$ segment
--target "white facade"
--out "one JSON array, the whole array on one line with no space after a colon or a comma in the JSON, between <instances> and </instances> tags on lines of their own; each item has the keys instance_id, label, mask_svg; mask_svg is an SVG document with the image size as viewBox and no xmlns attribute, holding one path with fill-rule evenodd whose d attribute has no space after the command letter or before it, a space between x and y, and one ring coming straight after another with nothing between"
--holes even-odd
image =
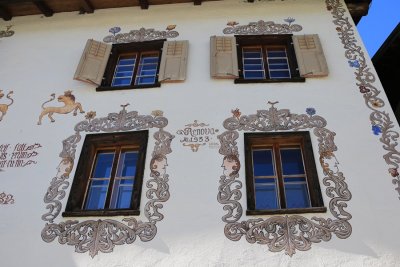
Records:
<instances>
[{"instance_id":1,"label":"white facade","mask_svg":"<svg viewBox=\"0 0 400 267\"><path fill-rule=\"evenodd\" d=\"M230 1L203 2L201 6L190 4L155 5L143 11L139 7L97 10L92 14L60 13L48 18L37 16L17 17L12 20L14 35L0 39L0 88L5 95L0 100L0 104L10 103L6 96L11 90L14 101L0 123L0 152L7 152L0 176L0 191L12 196L14 201L8 204L0 204L0 263L5 266L210 266L400 266L398 251L400 243L397 231L399 196L388 170L396 167L400 155L394 139L400 130L369 58L348 12L338 18L337 8L346 8L341 1L316 1L312 0L264 1L253 3ZM308 251L295 250L294 256L285 255L285 251L271 252L266 244L250 244L243 235L239 241L229 240L224 233L225 222L221 219L227 212L217 198L222 167L223 155L219 153L218 135L226 131L223 125L224 120L233 117L231 111L238 108L242 115L256 114L257 110L269 110L271 106L268 102L280 101L273 107L290 110L290 114L307 114L306 109L312 107L327 123L326 128L335 133L334 140L337 149L334 153L351 195L344 208L352 217L349 221L352 231L349 237L340 240L333 232L329 241L312 242ZM165 217L156 223L157 233L152 240L143 243L138 236L133 243L116 245L108 254L101 250L92 258L88 252L76 253L76 244L60 244L57 237L53 242L45 243L40 234L48 221L41 218L48 210L43 199L62 159L63 140L75 134L74 126L85 119L87 112L96 111L96 118L107 117L108 113L120 112L127 102L126 111L136 111L141 115L151 115L154 110L161 110L169 123L164 129L175 136L170 145L172 152L168 153L169 197L160 211ZM210 77L210 35L223 36L228 21L235 21L242 25L261 20L284 24L287 17L292 17L303 29L292 34L319 34L329 70L328 77L308 78L302 83L270 83L236 84L230 79L214 79ZM158 88L96 92L96 86L72 79L87 39L103 40L111 27L119 26L124 33L144 27L162 31L170 24L175 24L179 36L173 40L189 40L186 81L178 83L164 83ZM50 94L61 95L70 89L86 114L54 114L54 124L45 116L41 125L37 125L42 103L50 99ZM207 124L219 132L209 135L210 141L196 149L185 146L179 131L196 122ZM322 194L327 212L315 214L298 214L305 217L335 218L329 205L331 199L326 192L327 186L323 184L324 172L319 160L318 138L309 126L302 129L310 132ZM241 168L237 180L243 182L239 202L244 210L239 222L257 218L268 219L273 215L246 216L246 191L243 134L249 130L239 131L238 145ZM146 183L151 178L149 165L155 142L153 135L158 128L150 128L141 199L140 215L132 218L146 222L145 205L148 201ZM33 150L39 154L24 157L24 164L31 160L36 161L23 167L10 164L13 150L18 144L41 145ZM83 142L84 132L81 141L77 143L74 167L68 178L69 186L64 188L66 195L60 201L64 212ZM91 217L63 218L60 213L52 223L59 224L71 219L80 221L109 219L121 222L124 217ZM358 83L368 84L361 94ZM9 23L1 21L0 30L4 30ZM46 106L62 106L54 100ZM374 125L378 126L377 135L370 129ZM332 161L329 168L336 170Z\"/></svg>"}]
</instances>

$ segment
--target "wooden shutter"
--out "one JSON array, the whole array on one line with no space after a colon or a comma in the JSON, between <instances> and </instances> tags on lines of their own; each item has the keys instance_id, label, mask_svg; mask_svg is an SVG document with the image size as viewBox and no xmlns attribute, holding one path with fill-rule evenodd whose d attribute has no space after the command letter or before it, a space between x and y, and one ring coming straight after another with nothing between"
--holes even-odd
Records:
<instances>
[{"instance_id":1,"label":"wooden shutter","mask_svg":"<svg viewBox=\"0 0 400 267\"><path fill-rule=\"evenodd\" d=\"M219 36L210 36L210 71L211 77L216 78L236 78L239 76L238 71L238 63L237 54L236 41L235 37Z\"/></svg>"},{"instance_id":2,"label":"wooden shutter","mask_svg":"<svg viewBox=\"0 0 400 267\"><path fill-rule=\"evenodd\" d=\"M292 37L298 65L299 66L300 76L305 77L320 77L328 75L328 69L327 64L322 48L319 38L317 34L310 35L293 35Z\"/></svg>"},{"instance_id":3,"label":"wooden shutter","mask_svg":"<svg viewBox=\"0 0 400 267\"><path fill-rule=\"evenodd\" d=\"M186 79L186 74L188 51L188 41L165 41L163 45L163 49L162 53L159 73L158 80L159 82L182 81Z\"/></svg>"},{"instance_id":4,"label":"wooden shutter","mask_svg":"<svg viewBox=\"0 0 400 267\"><path fill-rule=\"evenodd\" d=\"M87 42L74 76L74 79L99 85L101 84L104 73L111 51L112 45L110 45L90 39Z\"/></svg>"}]
</instances>

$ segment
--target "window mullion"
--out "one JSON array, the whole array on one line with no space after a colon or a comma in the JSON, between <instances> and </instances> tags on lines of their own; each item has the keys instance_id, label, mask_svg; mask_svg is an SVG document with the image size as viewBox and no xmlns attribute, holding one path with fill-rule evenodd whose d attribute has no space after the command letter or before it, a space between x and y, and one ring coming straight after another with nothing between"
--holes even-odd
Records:
<instances>
[{"instance_id":1,"label":"window mullion","mask_svg":"<svg viewBox=\"0 0 400 267\"><path fill-rule=\"evenodd\" d=\"M139 52L137 54L136 52L135 66L133 71L131 85L135 85L136 83L136 77L140 63L141 58L143 53Z\"/></svg>"},{"instance_id":2,"label":"window mullion","mask_svg":"<svg viewBox=\"0 0 400 267\"><path fill-rule=\"evenodd\" d=\"M266 79L270 79L269 66L268 60L267 47L265 46L261 46L263 55L263 60L265 75Z\"/></svg>"},{"instance_id":3,"label":"window mullion","mask_svg":"<svg viewBox=\"0 0 400 267\"><path fill-rule=\"evenodd\" d=\"M284 187L283 175L281 159L280 155L280 151L279 144L274 144L273 147L275 159L275 163L276 173L278 181L279 191L280 207L281 209L285 209L286 207L286 203Z\"/></svg>"},{"instance_id":4,"label":"window mullion","mask_svg":"<svg viewBox=\"0 0 400 267\"><path fill-rule=\"evenodd\" d=\"M121 151L121 147L116 147L115 152L114 160L110 177L109 186L107 192L106 200L105 205L105 209L109 209L110 205L111 198L112 194L112 191L114 187L114 183L117 169L119 161Z\"/></svg>"}]
</instances>

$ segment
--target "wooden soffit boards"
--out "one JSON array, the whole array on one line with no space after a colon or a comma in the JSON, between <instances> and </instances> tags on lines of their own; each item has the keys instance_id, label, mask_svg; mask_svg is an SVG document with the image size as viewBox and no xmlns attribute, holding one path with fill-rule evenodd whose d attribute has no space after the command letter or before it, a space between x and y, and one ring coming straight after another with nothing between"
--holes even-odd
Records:
<instances>
[{"instance_id":1,"label":"wooden soffit boards","mask_svg":"<svg viewBox=\"0 0 400 267\"><path fill-rule=\"evenodd\" d=\"M0 17L4 20L11 20L12 17L19 16L43 14L45 16L51 16L55 13L77 11L81 13L91 13L98 9L103 9L124 7L139 6L143 9L147 9L152 5L157 5L177 3L188 3L193 2L194 5L200 5L204 1L214 1L212 0L0 0ZM368 13L369 6L372 0L345 0L353 19L357 23L360 19L360 18ZM254 2L254 0L248 0L248 2Z\"/></svg>"}]
</instances>

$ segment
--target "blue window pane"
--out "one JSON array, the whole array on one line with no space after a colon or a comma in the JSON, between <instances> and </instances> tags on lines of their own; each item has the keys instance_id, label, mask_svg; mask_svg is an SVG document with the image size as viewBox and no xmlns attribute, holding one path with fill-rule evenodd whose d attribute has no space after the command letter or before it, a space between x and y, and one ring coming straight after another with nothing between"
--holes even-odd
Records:
<instances>
[{"instance_id":1,"label":"blue window pane","mask_svg":"<svg viewBox=\"0 0 400 267\"><path fill-rule=\"evenodd\" d=\"M265 150L253 150L253 168L254 176L274 176L275 174L273 160L272 151L271 149L267 149Z\"/></svg>"},{"instance_id":2,"label":"blue window pane","mask_svg":"<svg viewBox=\"0 0 400 267\"><path fill-rule=\"evenodd\" d=\"M263 62L262 59L251 59L247 58L247 59L245 58L243 63L245 64L243 65L250 64L257 64L262 65Z\"/></svg>"},{"instance_id":3,"label":"blue window pane","mask_svg":"<svg viewBox=\"0 0 400 267\"><path fill-rule=\"evenodd\" d=\"M268 51L267 54L268 57L286 57L286 53L283 49L283 51Z\"/></svg>"},{"instance_id":4,"label":"blue window pane","mask_svg":"<svg viewBox=\"0 0 400 267\"><path fill-rule=\"evenodd\" d=\"M129 72L133 71L134 66L132 65L124 66L126 65L119 65L118 67L117 65L116 72Z\"/></svg>"},{"instance_id":5,"label":"blue window pane","mask_svg":"<svg viewBox=\"0 0 400 267\"><path fill-rule=\"evenodd\" d=\"M109 182L109 179L93 179L91 182L91 186L107 186Z\"/></svg>"},{"instance_id":6,"label":"blue window pane","mask_svg":"<svg viewBox=\"0 0 400 267\"><path fill-rule=\"evenodd\" d=\"M94 178L106 178L110 177L111 171L112 166L114 157L114 153L99 153L98 152L94 170L92 176Z\"/></svg>"},{"instance_id":7,"label":"blue window pane","mask_svg":"<svg viewBox=\"0 0 400 267\"><path fill-rule=\"evenodd\" d=\"M264 67L261 65L256 65L253 64L249 65L244 65L244 69L247 70L264 70Z\"/></svg>"},{"instance_id":8,"label":"blue window pane","mask_svg":"<svg viewBox=\"0 0 400 267\"><path fill-rule=\"evenodd\" d=\"M112 85L113 87L116 86L127 86L131 84L131 78L114 78Z\"/></svg>"},{"instance_id":9,"label":"blue window pane","mask_svg":"<svg viewBox=\"0 0 400 267\"><path fill-rule=\"evenodd\" d=\"M131 206L132 196L133 186L134 184L133 179L123 179L121 180L119 179L115 181L113 189L111 202L110 207L110 208L115 209L119 209L130 208Z\"/></svg>"},{"instance_id":10,"label":"blue window pane","mask_svg":"<svg viewBox=\"0 0 400 267\"><path fill-rule=\"evenodd\" d=\"M134 65L135 63L135 59L133 58L130 58L126 59L120 59L118 63L118 65Z\"/></svg>"},{"instance_id":11,"label":"blue window pane","mask_svg":"<svg viewBox=\"0 0 400 267\"><path fill-rule=\"evenodd\" d=\"M290 184L285 184L285 190L286 202L287 208L305 208L310 207L309 195L308 194L307 185L304 183L288 183Z\"/></svg>"},{"instance_id":12,"label":"blue window pane","mask_svg":"<svg viewBox=\"0 0 400 267\"><path fill-rule=\"evenodd\" d=\"M85 209L89 210L93 210L104 209L105 201L107 193L107 186L99 186L99 187L91 185L88 194L86 202L86 206Z\"/></svg>"},{"instance_id":13,"label":"blue window pane","mask_svg":"<svg viewBox=\"0 0 400 267\"><path fill-rule=\"evenodd\" d=\"M270 64L269 67L270 70L288 70L288 65L286 64Z\"/></svg>"},{"instance_id":14,"label":"blue window pane","mask_svg":"<svg viewBox=\"0 0 400 267\"><path fill-rule=\"evenodd\" d=\"M136 170L136 165L138 158L138 152L136 151L134 152L125 152L121 153L120 160L120 162L117 173L118 173L117 177L131 177L135 176Z\"/></svg>"},{"instance_id":15,"label":"blue window pane","mask_svg":"<svg viewBox=\"0 0 400 267\"><path fill-rule=\"evenodd\" d=\"M259 51L255 51L253 52L245 52L243 53L243 57L247 59L248 58L262 58L262 53Z\"/></svg>"},{"instance_id":16,"label":"blue window pane","mask_svg":"<svg viewBox=\"0 0 400 267\"><path fill-rule=\"evenodd\" d=\"M133 74L134 73L129 71L127 72L119 72L115 74L115 77L121 78L122 77L126 77L130 78Z\"/></svg>"},{"instance_id":17,"label":"blue window pane","mask_svg":"<svg viewBox=\"0 0 400 267\"><path fill-rule=\"evenodd\" d=\"M282 148L280 151L281 159L282 163L283 175L289 175L304 174L303 160L302 157L301 149L297 148L293 149L286 149Z\"/></svg>"},{"instance_id":18,"label":"blue window pane","mask_svg":"<svg viewBox=\"0 0 400 267\"><path fill-rule=\"evenodd\" d=\"M264 71L244 71L244 78L247 79L263 79L264 77Z\"/></svg>"},{"instance_id":19,"label":"blue window pane","mask_svg":"<svg viewBox=\"0 0 400 267\"><path fill-rule=\"evenodd\" d=\"M268 58L268 64L288 64L288 62L286 58Z\"/></svg>"},{"instance_id":20,"label":"blue window pane","mask_svg":"<svg viewBox=\"0 0 400 267\"><path fill-rule=\"evenodd\" d=\"M158 57L143 57L141 61L142 64L150 64L150 63L154 64L158 64Z\"/></svg>"},{"instance_id":21,"label":"blue window pane","mask_svg":"<svg viewBox=\"0 0 400 267\"><path fill-rule=\"evenodd\" d=\"M290 78L290 72L288 71L270 71L270 77L273 78Z\"/></svg>"},{"instance_id":22,"label":"blue window pane","mask_svg":"<svg viewBox=\"0 0 400 267\"><path fill-rule=\"evenodd\" d=\"M136 83L137 85L148 84L154 84L155 82L155 77L140 77L136 79Z\"/></svg>"},{"instance_id":23,"label":"blue window pane","mask_svg":"<svg viewBox=\"0 0 400 267\"><path fill-rule=\"evenodd\" d=\"M276 186L275 184L259 184L257 183L255 187L255 203L256 201L255 208L258 209L262 210L271 209L278 209L279 207Z\"/></svg>"}]
</instances>

